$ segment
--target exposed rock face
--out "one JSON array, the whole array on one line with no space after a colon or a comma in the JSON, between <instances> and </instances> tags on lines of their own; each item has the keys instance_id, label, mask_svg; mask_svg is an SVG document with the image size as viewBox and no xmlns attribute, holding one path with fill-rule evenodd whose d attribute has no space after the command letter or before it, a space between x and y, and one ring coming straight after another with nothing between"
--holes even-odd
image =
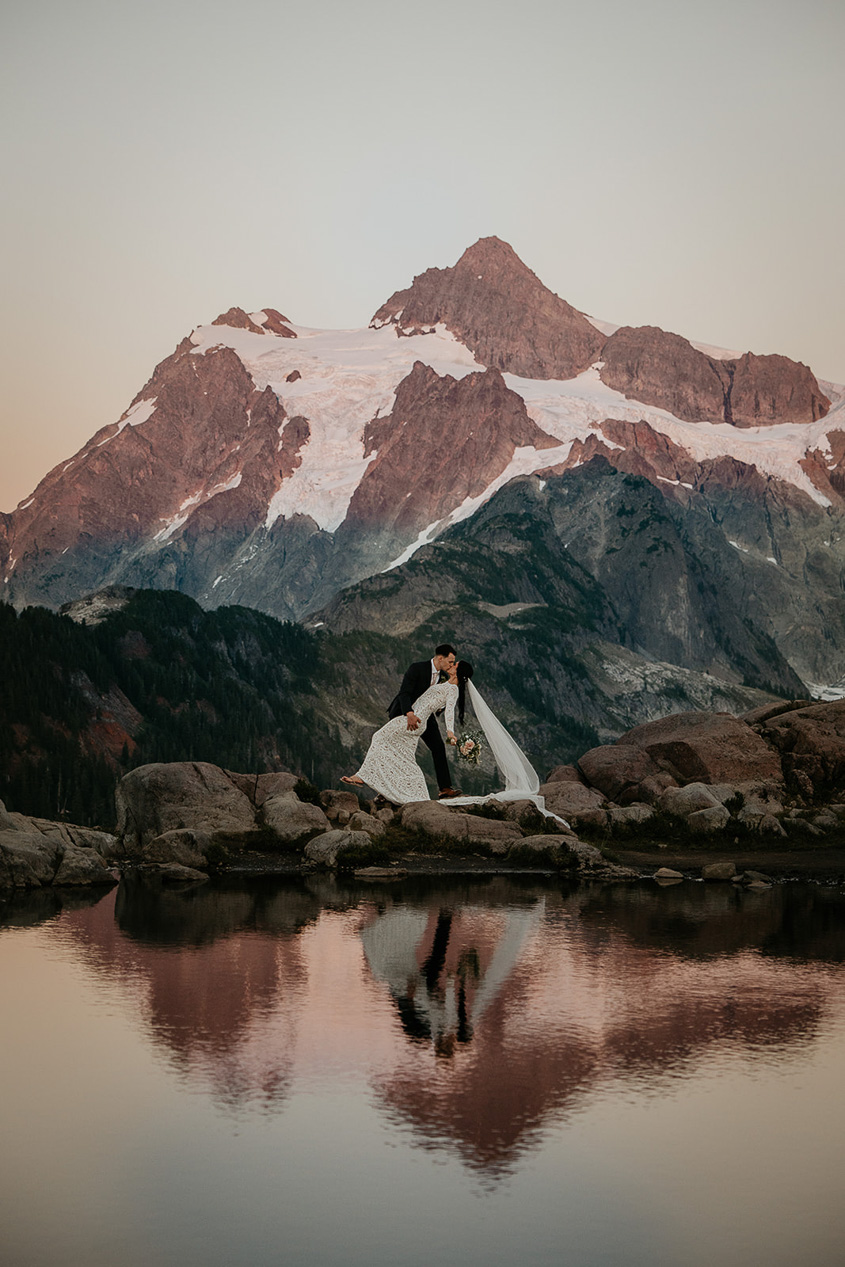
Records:
<instances>
[{"instance_id":1,"label":"exposed rock face","mask_svg":"<svg viewBox=\"0 0 845 1267\"><path fill-rule=\"evenodd\" d=\"M631 398L666 409L677 416L692 421L723 421L729 378L721 363L712 361L682 337L651 326L638 327L621 327L606 342L601 353L603 364L600 373L603 382Z\"/></svg>"},{"instance_id":2,"label":"exposed rock face","mask_svg":"<svg viewBox=\"0 0 845 1267\"><path fill-rule=\"evenodd\" d=\"M509 245L494 237L482 239L467 250L453 268L430 269L415 278L411 288L395 293L375 314L371 324L395 323L400 331L417 332L442 323L461 340L483 365L527 377L569 379L588 367L597 357L605 338L584 316L546 288L520 260Z\"/></svg>"},{"instance_id":3,"label":"exposed rock face","mask_svg":"<svg viewBox=\"0 0 845 1267\"><path fill-rule=\"evenodd\" d=\"M641 747L621 744L615 745L603 745L590 750L579 758L578 768L586 782L609 799L620 804L625 804L628 798L635 799L635 794L644 780L658 773L659 767Z\"/></svg>"},{"instance_id":4,"label":"exposed rock face","mask_svg":"<svg viewBox=\"0 0 845 1267\"><path fill-rule=\"evenodd\" d=\"M732 381L729 400L730 416L725 418L736 426L745 427L787 422L794 423L807 423L826 417L832 403L822 392L815 377L807 366L780 355L759 356L748 352L733 364Z\"/></svg>"},{"instance_id":5,"label":"exposed rock face","mask_svg":"<svg viewBox=\"0 0 845 1267\"><path fill-rule=\"evenodd\" d=\"M153 839L173 830L186 828L210 835L219 831L244 833L255 829L254 809L247 796L234 785L219 768L204 762L151 763L131 771L119 782L116 794L119 835L129 856L138 856Z\"/></svg>"},{"instance_id":6,"label":"exposed rock face","mask_svg":"<svg viewBox=\"0 0 845 1267\"><path fill-rule=\"evenodd\" d=\"M307 861L315 865L330 868L334 867L344 852L357 848L367 848L370 843L370 836L363 831L355 830L332 829L312 838L305 846L304 856Z\"/></svg>"},{"instance_id":7,"label":"exposed rock face","mask_svg":"<svg viewBox=\"0 0 845 1267\"><path fill-rule=\"evenodd\" d=\"M845 786L845 700L811 705L784 712L765 721L759 728L762 739L773 746L780 755L784 770L801 787L811 786L815 791L830 795Z\"/></svg>"},{"instance_id":8,"label":"exposed rock face","mask_svg":"<svg viewBox=\"0 0 845 1267\"><path fill-rule=\"evenodd\" d=\"M70 824L58 823L8 812L0 800L0 893L13 890L54 886L114 885L118 879L107 862L117 851L116 839L107 833Z\"/></svg>"},{"instance_id":9,"label":"exposed rock face","mask_svg":"<svg viewBox=\"0 0 845 1267\"><path fill-rule=\"evenodd\" d=\"M280 445L280 429L287 421L285 411L270 388L259 393L239 357L224 346L197 357L190 339L182 341L175 353L158 367L120 422L100 430L72 462L56 468L39 484L31 504L17 513L9 546L19 567L15 596L20 602L45 591L54 603L73 598L116 573L130 583L144 583L144 554L160 568L174 532L190 520L193 542L226 529L243 537L263 520L269 500L296 462L296 454L308 431L295 419Z\"/></svg>"},{"instance_id":10,"label":"exposed rock face","mask_svg":"<svg viewBox=\"0 0 845 1267\"><path fill-rule=\"evenodd\" d=\"M283 844L292 844L308 836L328 831L331 825L327 816L318 806L299 801L292 792L269 797L264 803L262 810L263 822Z\"/></svg>"},{"instance_id":11,"label":"exposed rock face","mask_svg":"<svg viewBox=\"0 0 845 1267\"><path fill-rule=\"evenodd\" d=\"M826 416L831 404L808 367L783 356L758 356L748 352L737 360L710 358L680 336L651 327L622 327L606 341L601 353L603 364L600 373L604 383L630 398L663 408L688 421L726 422L738 426L757 426L785 422L809 423Z\"/></svg>"},{"instance_id":12,"label":"exposed rock face","mask_svg":"<svg viewBox=\"0 0 845 1267\"><path fill-rule=\"evenodd\" d=\"M664 718L635 728L620 738L619 745L627 750L632 747L643 749L655 764L681 782L732 783L751 781L782 782L783 772L777 754L746 723L728 714L685 713Z\"/></svg>"},{"instance_id":13,"label":"exposed rock face","mask_svg":"<svg viewBox=\"0 0 845 1267\"><path fill-rule=\"evenodd\" d=\"M388 417L371 422L365 432L365 454L377 453L353 495L347 517L348 528L393 533L398 540L411 541L423 529L448 515L466 499L480 496L507 467L519 445L541 449L558 447L560 442L544 433L528 416L523 399L508 389L498 369L469 374L461 380L440 376L419 361L397 389L393 411Z\"/></svg>"}]
</instances>

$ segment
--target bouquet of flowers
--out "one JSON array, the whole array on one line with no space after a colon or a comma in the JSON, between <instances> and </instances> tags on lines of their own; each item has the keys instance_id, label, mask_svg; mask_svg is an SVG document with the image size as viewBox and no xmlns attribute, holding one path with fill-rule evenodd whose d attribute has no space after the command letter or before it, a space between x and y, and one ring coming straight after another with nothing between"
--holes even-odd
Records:
<instances>
[{"instance_id":1,"label":"bouquet of flowers","mask_svg":"<svg viewBox=\"0 0 845 1267\"><path fill-rule=\"evenodd\" d=\"M458 736L456 746L456 754L458 759L468 764L478 765L483 747L483 737L480 731L467 729Z\"/></svg>"}]
</instances>

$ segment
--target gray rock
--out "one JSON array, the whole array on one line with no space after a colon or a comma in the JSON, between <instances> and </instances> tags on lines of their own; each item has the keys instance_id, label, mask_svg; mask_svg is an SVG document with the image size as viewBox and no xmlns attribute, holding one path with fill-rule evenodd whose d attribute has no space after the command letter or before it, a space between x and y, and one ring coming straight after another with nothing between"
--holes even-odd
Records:
<instances>
[{"instance_id":1,"label":"gray rock","mask_svg":"<svg viewBox=\"0 0 845 1267\"><path fill-rule=\"evenodd\" d=\"M600 826L607 823L606 799L601 793L580 783L564 781L557 781L540 785L540 794L544 796L546 808L575 825L582 823L594 824Z\"/></svg>"},{"instance_id":2,"label":"gray rock","mask_svg":"<svg viewBox=\"0 0 845 1267\"><path fill-rule=\"evenodd\" d=\"M725 881L732 880L737 874L735 864L731 861L720 861L707 864L702 868L702 879L709 881Z\"/></svg>"},{"instance_id":3,"label":"gray rock","mask_svg":"<svg viewBox=\"0 0 845 1267\"><path fill-rule=\"evenodd\" d=\"M674 816L687 819L696 812L717 807L723 808L709 787L699 782L694 782L681 787L667 788L659 798L659 808L664 812Z\"/></svg>"},{"instance_id":4,"label":"gray rock","mask_svg":"<svg viewBox=\"0 0 845 1267\"><path fill-rule=\"evenodd\" d=\"M504 802L504 808L505 818L509 821L517 823L522 830L534 833L541 832L545 822L545 818L532 800L520 800L511 802Z\"/></svg>"},{"instance_id":5,"label":"gray rock","mask_svg":"<svg viewBox=\"0 0 845 1267\"><path fill-rule=\"evenodd\" d=\"M744 884L760 883L768 885L772 885L772 878L768 875L755 870L747 870L742 874L741 878Z\"/></svg>"},{"instance_id":6,"label":"gray rock","mask_svg":"<svg viewBox=\"0 0 845 1267\"><path fill-rule=\"evenodd\" d=\"M701 810L689 815L686 821L689 829L693 834L708 834L717 832L723 829L730 820L730 814L724 806L719 805Z\"/></svg>"},{"instance_id":7,"label":"gray rock","mask_svg":"<svg viewBox=\"0 0 845 1267\"><path fill-rule=\"evenodd\" d=\"M6 809L4 802L0 799L0 831L11 831L20 829L15 819Z\"/></svg>"},{"instance_id":8,"label":"gray rock","mask_svg":"<svg viewBox=\"0 0 845 1267\"><path fill-rule=\"evenodd\" d=\"M449 810L443 803L430 801L408 803L402 806L397 814L402 825L427 832L433 835L444 835L456 840L465 840L467 835L465 818L470 817L456 810Z\"/></svg>"},{"instance_id":9,"label":"gray rock","mask_svg":"<svg viewBox=\"0 0 845 1267\"><path fill-rule=\"evenodd\" d=\"M758 830L761 834L785 837L787 834L784 828L777 818L770 814L766 814L760 821L758 826Z\"/></svg>"},{"instance_id":10,"label":"gray rock","mask_svg":"<svg viewBox=\"0 0 845 1267\"><path fill-rule=\"evenodd\" d=\"M784 813L783 803L776 797L754 791L744 793L743 804L736 816L738 821L753 826L758 826L767 815L780 815Z\"/></svg>"},{"instance_id":11,"label":"gray rock","mask_svg":"<svg viewBox=\"0 0 845 1267\"><path fill-rule=\"evenodd\" d=\"M116 792L119 833L129 856L138 856L148 842L165 832L180 828L194 829L211 835L216 832L249 832L255 828L255 816L252 801L217 767L203 762L152 763L132 770L119 783Z\"/></svg>"},{"instance_id":12,"label":"gray rock","mask_svg":"<svg viewBox=\"0 0 845 1267\"><path fill-rule=\"evenodd\" d=\"M350 791L344 790L328 789L321 792L320 803L328 819L333 822L340 821L339 815L346 813L347 817L345 821L349 822L349 817L361 810L361 804L357 795Z\"/></svg>"},{"instance_id":13,"label":"gray rock","mask_svg":"<svg viewBox=\"0 0 845 1267\"><path fill-rule=\"evenodd\" d=\"M838 820L834 814L822 812L816 815L812 820L814 825L823 831L839 827Z\"/></svg>"},{"instance_id":14,"label":"gray rock","mask_svg":"<svg viewBox=\"0 0 845 1267\"><path fill-rule=\"evenodd\" d=\"M289 793L268 798L262 808L264 822L274 833L282 843L290 844L327 831L331 825L325 813L318 806L300 801Z\"/></svg>"},{"instance_id":15,"label":"gray rock","mask_svg":"<svg viewBox=\"0 0 845 1267\"><path fill-rule=\"evenodd\" d=\"M412 802L401 807L400 822L404 825L425 831L433 835L443 835L470 845L475 844L486 845L493 854L505 854L511 844L522 839L522 832L515 823L465 813L457 808L448 808L443 802Z\"/></svg>"},{"instance_id":16,"label":"gray rock","mask_svg":"<svg viewBox=\"0 0 845 1267\"><path fill-rule=\"evenodd\" d=\"M655 811L651 806L641 803L634 803L623 807L613 805L608 808L608 812L612 825L639 825L648 821L655 816Z\"/></svg>"},{"instance_id":17,"label":"gray rock","mask_svg":"<svg viewBox=\"0 0 845 1267\"><path fill-rule=\"evenodd\" d=\"M684 878L682 873L676 870L666 867L660 867L654 874L654 878L658 880L681 880Z\"/></svg>"},{"instance_id":18,"label":"gray rock","mask_svg":"<svg viewBox=\"0 0 845 1267\"><path fill-rule=\"evenodd\" d=\"M554 768L548 773L546 783L559 782L569 782L583 784L583 780L576 766L571 764L559 766Z\"/></svg>"},{"instance_id":19,"label":"gray rock","mask_svg":"<svg viewBox=\"0 0 845 1267\"><path fill-rule=\"evenodd\" d=\"M662 772L644 779L639 785L637 792L640 799L650 804L657 804L664 791L668 788L678 786L677 781L667 772Z\"/></svg>"},{"instance_id":20,"label":"gray rock","mask_svg":"<svg viewBox=\"0 0 845 1267\"><path fill-rule=\"evenodd\" d=\"M172 863L188 868L201 869L207 865L206 851L211 840L207 834L190 829L182 828L162 833L143 847L142 856L146 862L167 864Z\"/></svg>"},{"instance_id":21,"label":"gray rock","mask_svg":"<svg viewBox=\"0 0 845 1267\"><path fill-rule=\"evenodd\" d=\"M59 840L50 840L38 831L22 831L16 826L12 829L0 829L0 890L7 889L39 887L51 884L60 864L64 851L64 844Z\"/></svg>"},{"instance_id":22,"label":"gray rock","mask_svg":"<svg viewBox=\"0 0 845 1267\"><path fill-rule=\"evenodd\" d=\"M376 837L382 835L386 830L386 824L377 818L363 811L358 810L348 818L348 830L356 832L366 832L369 837Z\"/></svg>"},{"instance_id":23,"label":"gray rock","mask_svg":"<svg viewBox=\"0 0 845 1267\"><path fill-rule=\"evenodd\" d=\"M372 840L366 832L341 829L332 829L321 834L309 841L305 847L304 854L305 860L315 865L331 868L336 866L339 854L354 847L368 847Z\"/></svg>"},{"instance_id":24,"label":"gray rock","mask_svg":"<svg viewBox=\"0 0 845 1267\"><path fill-rule=\"evenodd\" d=\"M593 748L579 758L577 765L586 783L596 788L611 800L617 801L626 799L626 794L636 790L643 781L659 773L658 766L642 748L621 744L606 744Z\"/></svg>"},{"instance_id":25,"label":"gray rock","mask_svg":"<svg viewBox=\"0 0 845 1267\"><path fill-rule=\"evenodd\" d=\"M522 830L514 823L467 814L460 817L466 820L466 840L469 845L485 845L493 855L505 855L514 843L523 839Z\"/></svg>"},{"instance_id":26,"label":"gray rock","mask_svg":"<svg viewBox=\"0 0 845 1267\"><path fill-rule=\"evenodd\" d=\"M54 886L109 885L117 884L119 878L116 872L107 866L102 857L94 849L81 847L74 844L65 846L62 858L53 880Z\"/></svg>"},{"instance_id":27,"label":"gray rock","mask_svg":"<svg viewBox=\"0 0 845 1267\"><path fill-rule=\"evenodd\" d=\"M162 879L170 883L201 882L208 882L208 877L203 871L176 863L166 863L161 866L158 872Z\"/></svg>"},{"instance_id":28,"label":"gray rock","mask_svg":"<svg viewBox=\"0 0 845 1267\"><path fill-rule=\"evenodd\" d=\"M224 774L234 786L244 793L256 809L260 808L270 796L293 792L301 776L288 772L271 772L260 774L241 773L225 770Z\"/></svg>"}]
</instances>

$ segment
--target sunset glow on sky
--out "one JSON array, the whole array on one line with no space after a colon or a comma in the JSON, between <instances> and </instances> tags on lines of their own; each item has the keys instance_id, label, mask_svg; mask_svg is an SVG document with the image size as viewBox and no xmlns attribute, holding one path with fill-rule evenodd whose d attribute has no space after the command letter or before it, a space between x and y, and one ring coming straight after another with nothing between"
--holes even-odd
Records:
<instances>
[{"instance_id":1,"label":"sunset glow on sky","mask_svg":"<svg viewBox=\"0 0 845 1267\"><path fill-rule=\"evenodd\" d=\"M845 383L842 121L841 68L845 7L829 0L714 0L706 6L675 0L576 4L571 0L462 0L401 7L381 1L207 1L33 0L6 8L0 23L3 164L0 441L0 510L11 511L47 471L120 415L160 362L190 330L236 304L250 311L272 304L301 326L362 327L387 297L429 266L451 266L470 243L492 233L507 241L545 284L583 311L613 323L658 325L694 340L804 360L821 379Z\"/></svg>"}]
</instances>

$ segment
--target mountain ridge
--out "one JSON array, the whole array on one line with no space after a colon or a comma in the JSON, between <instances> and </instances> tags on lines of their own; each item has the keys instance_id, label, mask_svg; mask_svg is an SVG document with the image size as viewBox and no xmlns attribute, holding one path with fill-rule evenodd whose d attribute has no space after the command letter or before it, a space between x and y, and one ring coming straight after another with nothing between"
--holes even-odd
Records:
<instances>
[{"instance_id":1,"label":"mountain ridge","mask_svg":"<svg viewBox=\"0 0 845 1267\"><path fill-rule=\"evenodd\" d=\"M458 524L471 520L509 481L559 476L597 458L651 483L696 541L702 513L721 526L720 566L726 589L743 598L745 617L781 647L801 680L824 684L845 676L845 636L841 631L841 576L845 570L845 389L822 390L808 367L779 356L709 354L682 338L651 327L613 328L611 333L548 290L505 242L487 237L468 249L452 268L427 270L383 305L365 330L326 332L299 328L275 308L252 313L234 307L192 332L157 368L118 421L98 431L78 453L46 475L30 498L0 520L0 596L19 608L35 601L55 606L108 584L180 589L210 608L235 603L300 621L325 608L343 589L401 565ZM619 579L607 559L591 558L612 592ZM756 578L773 596L755 595L746 573L766 565Z\"/></svg>"}]
</instances>

